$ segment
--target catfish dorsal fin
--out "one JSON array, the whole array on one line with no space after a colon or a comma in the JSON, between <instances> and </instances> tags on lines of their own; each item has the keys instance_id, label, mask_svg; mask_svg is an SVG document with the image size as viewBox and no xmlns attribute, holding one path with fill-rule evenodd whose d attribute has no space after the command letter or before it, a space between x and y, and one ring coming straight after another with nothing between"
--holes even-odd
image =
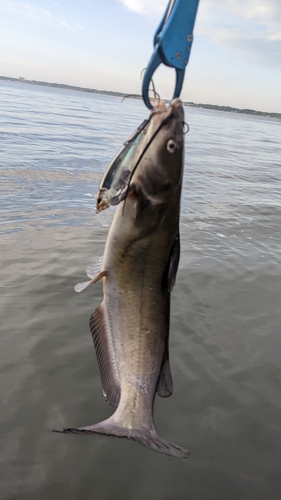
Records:
<instances>
[{"instance_id":1,"label":"catfish dorsal fin","mask_svg":"<svg viewBox=\"0 0 281 500\"><path fill-rule=\"evenodd\" d=\"M179 262L180 254L180 237L179 233L178 233L174 240L173 244L171 248L169 258L165 272L163 278L163 283L164 289L171 293L174 286L176 280L176 276Z\"/></svg>"},{"instance_id":2,"label":"catfish dorsal fin","mask_svg":"<svg viewBox=\"0 0 281 500\"><path fill-rule=\"evenodd\" d=\"M114 406L118 406L120 395L120 384L118 370L116 362L114 350L112 342L112 337L108 323L106 320L105 312L103 303L101 303L99 307L92 313L89 324L93 339L100 371L103 394L108 403Z\"/></svg>"}]
</instances>

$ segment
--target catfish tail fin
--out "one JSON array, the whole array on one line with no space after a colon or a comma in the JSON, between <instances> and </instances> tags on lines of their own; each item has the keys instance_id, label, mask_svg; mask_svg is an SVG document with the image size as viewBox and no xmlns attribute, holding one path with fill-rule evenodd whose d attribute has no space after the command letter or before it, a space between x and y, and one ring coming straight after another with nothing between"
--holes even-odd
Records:
<instances>
[{"instance_id":1,"label":"catfish tail fin","mask_svg":"<svg viewBox=\"0 0 281 500\"><path fill-rule=\"evenodd\" d=\"M69 434L92 435L98 433L116 437L133 439L142 445L150 448L158 452L177 457L187 458L189 452L185 449L180 447L165 440L158 435L155 429L151 430L147 429L131 429L117 424L112 418L112 417L97 424L85 427L77 428L68 428L61 431L54 431Z\"/></svg>"}]
</instances>

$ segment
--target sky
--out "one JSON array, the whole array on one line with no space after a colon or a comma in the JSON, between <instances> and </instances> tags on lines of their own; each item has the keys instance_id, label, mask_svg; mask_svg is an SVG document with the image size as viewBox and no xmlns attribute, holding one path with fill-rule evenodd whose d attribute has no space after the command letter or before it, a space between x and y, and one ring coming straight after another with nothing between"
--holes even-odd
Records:
<instances>
[{"instance_id":1,"label":"sky","mask_svg":"<svg viewBox=\"0 0 281 500\"><path fill-rule=\"evenodd\" d=\"M141 93L141 75L153 51L153 36L169 0L50 0L30 0L25 1L9 0L0 0L0 75L53 82L127 93ZM194 33L194 40L181 96L183 100L281 113L281 0L200 0ZM161 97L168 99L172 97L175 80L175 70L161 66L154 77L156 88Z\"/></svg>"}]
</instances>

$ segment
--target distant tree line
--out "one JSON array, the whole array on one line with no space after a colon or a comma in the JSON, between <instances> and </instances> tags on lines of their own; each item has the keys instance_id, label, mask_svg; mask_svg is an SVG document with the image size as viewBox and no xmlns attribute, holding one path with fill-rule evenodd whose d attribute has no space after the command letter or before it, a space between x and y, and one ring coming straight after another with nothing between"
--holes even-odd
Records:
<instances>
[{"instance_id":1,"label":"distant tree line","mask_svg":"<svg viewBox=\"0 0 281 500\"><path fill-rule=\"evenodd\" d=\"M85 92L103 94L122 97L128 97L136 99L142 99L141 95L135 94L127 94L119 92L100 90L95 89L87 88L64 84L52 83L42 81L30 80L26 79L23 77L16 78L10 77L0 76L0 80L15 81L22 83L24 83L45 86ZM184 105L192 107L222 111L235 113L255 115L260 116L281 119L281 113L264 112L251 109L243 109L235 108L228 106L223 106L190 102L183 102Z\"/></svg>"}]
</instances>

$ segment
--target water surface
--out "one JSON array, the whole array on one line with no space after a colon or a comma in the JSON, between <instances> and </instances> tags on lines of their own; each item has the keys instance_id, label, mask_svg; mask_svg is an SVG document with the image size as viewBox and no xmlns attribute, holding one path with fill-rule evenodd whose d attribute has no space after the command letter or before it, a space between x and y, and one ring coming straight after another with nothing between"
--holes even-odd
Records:
<instances>
[{"instance_id":1,"label":"water surface","mask_svg":"<svg viewBox=\"0 0 281 500\"><path fill-rule=\"evenodd\" d=\"M187 461L158 454L129 441L103 437L66 436L50 433L51 429L92 424L111 415L112 409L103 401L97 364L88 325L88 317L101 300L102 292L100 283L81 294L74 294L73 285L85 279L84 269L94 257L102 254L113 209L97 215L94 208L94 195L105 168L122 143L148 114L141 102L100 95L0 81L0 198L1 388L1 476L0 497L4 499L133 500L254 500L279 499L281 492L281 399L280 395L281 355L281 199L280 194L281 122L273 119L186 107L186 119L191 128L187 136L181 216L181 262L172 299L170 355L174 382L174 395L166 400L156 399L155 420L159 433L173 442L189 448L191 455Z\"/></svg>"}]
</instances>

